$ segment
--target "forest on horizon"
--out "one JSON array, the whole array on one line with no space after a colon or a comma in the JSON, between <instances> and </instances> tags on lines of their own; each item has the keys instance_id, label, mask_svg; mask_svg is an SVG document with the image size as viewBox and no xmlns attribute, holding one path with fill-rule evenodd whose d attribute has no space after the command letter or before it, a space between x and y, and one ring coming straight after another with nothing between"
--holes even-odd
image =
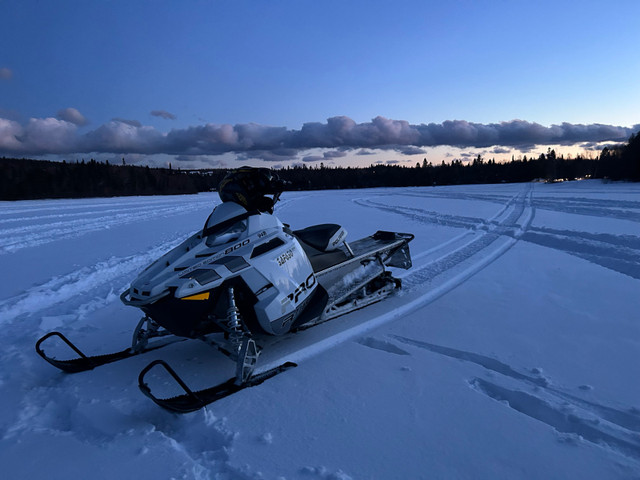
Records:
<instances>
[{"instance_id":1,"label":"forest on horizon","mask_svg":"<svg viewBox=\"0 0 640 480\"><path fill-rule=\"evenodd\" d=\"M570 159L559 156L551 149L535 158L512 159L508 162L497 162L493 159L486 160L479 155L472 161L463 163L459 160L433 165L425 159L413 167L393 165L373 165L364 168L313 166L302 165L273 170L280 178L288 182L287 190L303 190L479 184L529 182L537 180L549 182L587 178L640 181L640 133L631 136L627 144L612 148L604 148L596 159L579 156ZM220 181L231 169L211 169L187 170L168 168L155 168L127 165L124 158L122 164L101 163L92 159L87 162L60 162L2 157L0 161L0 200L101 197L143 195L190 194L216 189Z\"/></svg>"}]
</instances>

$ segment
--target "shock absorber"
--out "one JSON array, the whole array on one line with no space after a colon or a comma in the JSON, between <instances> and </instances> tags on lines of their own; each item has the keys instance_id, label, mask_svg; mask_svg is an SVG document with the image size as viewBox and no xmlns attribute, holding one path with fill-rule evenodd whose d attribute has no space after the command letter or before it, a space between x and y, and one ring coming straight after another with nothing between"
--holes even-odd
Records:
<instances>
[{"instance_id":1,"label":"shock absorber","mask_svg":"<svg viewBox=\"0 0 640 480\"><path fill-rule=\"evenodd\" d=\"M244 384L250 377L256 365L260 351L256 343L245 330L242 325L240 313L235 301L235 296L233 286L228 289L227 328L229 335L229 340L233 351L231 356L236 362L236 378L235 382L238 386Z\"/></svg>"},{"instance_id":2,"label":"shock absorber","mask_svg":"<svg viewBox=\"0 0 640 480\"><path fill-rule=\"evenodd\" d=\"M240 312L236 305L233 286L228 289L228 302L229 306L227 310L227 326L229 333L229 339L233 346L236 354L240 350L245 333L240 320Z\"/></svg>"}]
</instances>

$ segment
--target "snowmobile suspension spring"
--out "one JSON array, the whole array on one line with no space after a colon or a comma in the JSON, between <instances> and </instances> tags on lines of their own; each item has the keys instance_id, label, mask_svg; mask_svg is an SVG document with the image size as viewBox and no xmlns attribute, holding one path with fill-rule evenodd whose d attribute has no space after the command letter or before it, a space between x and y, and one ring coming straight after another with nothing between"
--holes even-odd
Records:
<instances>
[{"instance_id":1,"label":"snowmobile suspension spring","mask_svg":"<svg viewBox=\"0 0 640 480\"><path fill-rule=\"evenodd\" d=\"M228 290L228 298L229 306L227 312L227 328L229 329L230 339L234 347L239 350L244 336L244 332L241 324L239 311L236 305L234 291L231 286Z\"/></svg>"}]
</instances>

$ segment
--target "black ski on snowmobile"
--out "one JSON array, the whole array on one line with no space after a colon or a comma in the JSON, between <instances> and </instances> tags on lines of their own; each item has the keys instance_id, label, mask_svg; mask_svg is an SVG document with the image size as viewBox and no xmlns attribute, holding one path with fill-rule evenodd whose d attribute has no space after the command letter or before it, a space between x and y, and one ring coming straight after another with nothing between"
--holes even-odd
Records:
<instances>
[{"instance_id":1,"label":"black ski on snowmobile","mask_svg":"<svg viewBox=\"0 0 640 480\"><path fill-rule=\"evenodd\" d=\"M158 405L168 410L178 413L190 413L249 387L256 386L273 377L297 365L292 362L288 362L264 372L253 374L244 382L239 384L234 377L220 384L194 392L186 384L178 374L163 360L155 360L145 367L140 373L138 381L140 390ZM154 395L145 380L146 374L157 365L165 369L182 389L185 393L177 396L165 398L159 398Z\"/></svg>"},{"instance_id":2,"label":"black ski on snowmobile","mask_svg":"<svg viewBox=\"0 0 640 480\"><path fill-rule=\"evenodd\" d=\"M45 360L52 365L67 373L76 373L94 369L99 366L111 363L162 348L169 345L187 339L174 337L164 341L155 341L151 344L147 343L150 338L161 337L172 335L168 331L161 329L148 317L143 317L134 331L132 346L118 352L90 356L86 355L62 333L56 331L50 332L40 338L35 345L36 352ZM46 354L42 345L47 341L51 342L50 338L57 338L78 356L68 359L59 359Z\"/></svg>"}]
</instances>

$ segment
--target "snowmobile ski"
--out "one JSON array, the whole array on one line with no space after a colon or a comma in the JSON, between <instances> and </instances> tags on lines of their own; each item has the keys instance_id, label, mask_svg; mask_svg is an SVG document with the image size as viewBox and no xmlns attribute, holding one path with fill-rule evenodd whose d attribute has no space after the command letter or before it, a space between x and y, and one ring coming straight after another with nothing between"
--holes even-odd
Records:
<instances>
[{"instance_id":1,"label":"snowmobile ski","mask_svg":"<svg viewBox=\"0 0 640 480\"><path fill-rule=\"evenodd\" d=\"M42 358L55 367L67 373L76 373L93 369L100 366L152 351L186 339L177 337L167 341L159 341L152 345L148 343L149 338L166 336L170 333L159 329L150 318L145 317L140 320L134 332L132 346L121 351L112 353L90 356L86 355L62 333L55 331L50 332L41 337L36 343L35 347L36 351ZM75 358L62 360L47 355L42 347L43 343L52 337L57 337L79 356Z\"/></svg>"},{"instance_id":2,"label":"snowmobile ski","mask_svg":"<svg viewBox=\"0 0 640 480\"><path fill-rule=\"evenodd\" d=\"M223 383L197 391L192 391L175 371L164 360L155 360L142 370L138 379L140 391L158 405L170 411L177 413L186 413L193 412L244 389L258 385L271 378L298 365L292 362L287 362L275 368L251 376L244 382L238 385L235 376ZM164 368L184 391L185 393L177 396L166 398L159 398L154 395L145 380L145 376L150 370L158 365Z\"/></svg>"}]
</instances>

